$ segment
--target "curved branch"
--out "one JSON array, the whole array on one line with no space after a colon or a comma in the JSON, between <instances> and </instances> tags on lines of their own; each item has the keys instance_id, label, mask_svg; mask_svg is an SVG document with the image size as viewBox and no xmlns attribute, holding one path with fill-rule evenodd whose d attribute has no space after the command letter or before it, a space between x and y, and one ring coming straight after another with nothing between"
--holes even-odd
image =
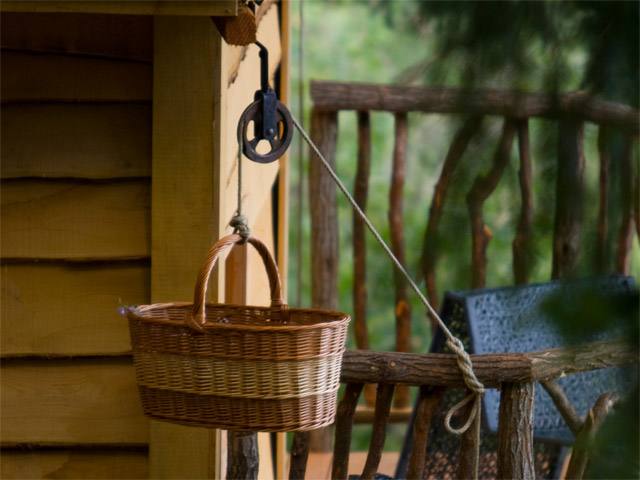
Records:
<instances>
[{"instance_id":1,"label":"curved branch","mask_svg":"<svg viewBox=\"0 0 640 480\"><path fill-rule=\"evenodd\" d=\"M495 189L509 161L512 144L516 128L514 119L505 119L499 144L494 155L492 166L487 174L478 176L475 180L467 196L467 204L471 223L472 245L472 288L481 288L485 286L486 276L486 250L492 235L490 230L483 220L483 204Z\"/></svg>"},{"instance_id":2,"label":"curved branch","mask_svg":"<svg viewBox=\"0 0 640 480\"><path fill-rule=\"evenodd\" d=\"M428 297L434 308L438 309L439 301L435 272L437 260L436 254L437 250L437 232L445 203L448 190L453 175L459 165L463 155L473 137L479 130L482 121L482 117L475 116L468 119L456 133L450 146L444 161L440 175L436 183L430 208L428 222L424 237L421 265L427 288ZM432 321L432 333L437 325Z\"/></svg>"}]
</instances>

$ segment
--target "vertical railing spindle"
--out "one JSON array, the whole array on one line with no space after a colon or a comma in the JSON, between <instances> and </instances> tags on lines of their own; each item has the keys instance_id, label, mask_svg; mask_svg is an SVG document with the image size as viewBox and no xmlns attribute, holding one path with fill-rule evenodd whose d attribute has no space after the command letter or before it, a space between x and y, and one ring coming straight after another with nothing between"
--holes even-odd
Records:
<instances>
[{"instance_id":1,"label":"vertical railing spindle","mask_svg":"<svg viewBox=\"0 0 640 480\"><path fill-rule=\"evenodd\" d=\"M361 480L373 480L381 459L386 433L386 429L388 421L394 389L394 385L390 384L379 384L376 399L373 427L368 454L363 471L361 476Z\"/></svg>"},{"instance_id":2,"label":"vertical railing spindle","mask_svg":"<svg viewBox=\"0 0 640 480\"><path fill-rule=\"evenodd\" d=\"M509 162L511 149L516 129L514 120L505 119L500 140L494 156L491 168L485 175L479 175L475 180L467 196L467 205L471 222L472 242L472 288L481 288L485 286L486 278L486 250L492 234L489 228L483 220L483 207L484 203L497 186L506 166Z\"/></svg>"},{"instance_id":3,"label":"vertical railing spindle","mask_svg":"<svg viewBox=\"0 0 640 480\"><path fill-rule=\"evenodd\" d=\"M406 266L406 260L404 242L403 197L406 172L406 154L408 139L408 122L406 113L397 113L395 117L395 140L391 172L391 185L389 193L389 205L388 216L391 238L391 247L398 260ZM405 352L411 352L411 312L407 294L407 286L404 278L397 269L394 269L396 336L396 351ZM409 391L407 386L398 386L396 393L395 406L400 407L406 407L409 403Z\"/></svg>"},{"instance_id":4,"label":"vertical railing spindle","mask_svg":"<svg viewBox=\"0 0 640 480\"><path fill-rule=\"evenodd\" d=\"M338 297L338 225L336 195L336 186L313 151L310 151L309 184L311 222L312 306L317 308L336 309ZM311 137L327 160L334 166L338 127L338 112L321 112L314 109L311 116ZM310 438L310 448L315 451L331 451L331 433L328 428L312 431Z\"/></svg>"},{"instance_id":5,"label":"vertical railing spindle","mask_svg":"<svg viewBox=\"0 0 640 480\"><path fill-rule=\"evenodd\" d=\"M344 395L337 408L336 416L335 433L334 452L331 478L334 480L346 480L348 476L348 470L351 436L354 416L360 394L363 389L363 384L347 384Z\"/></svg>"},{"instance_id":6,"label":"vertical railing spindle","mask_svg":"<svg viewBox=\"0 0 640 480\"><path fill-rule=\"evenodd\" d=\"M556 184L556 205L553 247L552 279L563 278L576 274L580 251L584 197L584 171L585 165L583 149L583 122L573 119L561 119L559 123L558 144L558 166Z\"/></svg>"},{"instance_id":7,"label":"vertical railing spindle","mask_svg":"<svg viewBox=\"0 0 640 480\"><path fill-rule=\"evenodd\" d=\"M474 116L469 118L456 133L445 158L440 175L436 183L429 213L429 217L423 243L422 260L422 269L426 284L429 301L438 309L439 301L436 279L436 267L438 247L437 234L451 180L461 161L462 157L474 135L480 128L482 117ZM436 323L432 323L432 330L435 330Z\"/></svg>"},{"instance_id":8,"label":"vertical railing spindle","mask_svg":"<svg viewBox=\"0 0 640 480\"><path fill-rule=\"evenodd\" d=\"M516 284L524 284L528 283L531 266L532 247L531 244L531 233L533 217L533 201L532 166L531 162L528 119L525 119L518 122L517 129L520 166L519 173L519 180L521 196L521 209L515 238L512 246L514 279Z\"/></svg>"}]
</instances>

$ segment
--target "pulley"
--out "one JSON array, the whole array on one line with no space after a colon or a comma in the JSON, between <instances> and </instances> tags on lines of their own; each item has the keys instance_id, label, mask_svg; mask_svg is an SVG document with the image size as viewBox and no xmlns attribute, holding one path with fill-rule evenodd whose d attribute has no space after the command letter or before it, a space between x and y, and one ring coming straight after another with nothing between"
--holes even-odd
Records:
<instances>
[{"instance_id":1,"label":"pulley","mask_svg":"<svg viewBox=\"0 0 640 480\"><path fill-rule=\"evenodd\" d=\"M249 105L241 115L238 125L238 138L244 155L248 158L259 163L270 163L281 157L286 151L291 141L293 134L293 122L289 111L278 99L276 93L269 85L268 60L268 50L259 42L255 43L260 48L261 72L261 88L254 94L254 102ZM259 154L258 150L266 142L269 147L269 152Z\"/></svg>"}]
</instances>

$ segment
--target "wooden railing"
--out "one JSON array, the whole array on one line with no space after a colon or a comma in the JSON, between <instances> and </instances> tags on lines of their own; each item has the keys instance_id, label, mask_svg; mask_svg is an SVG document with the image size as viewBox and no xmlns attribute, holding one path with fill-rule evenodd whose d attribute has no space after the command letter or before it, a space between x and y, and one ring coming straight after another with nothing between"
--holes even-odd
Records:
<instances>
[{"instance_id":1,"label":"wooden railing","mask_svg":"<svg viewBox=\"0 0 640 480\"><path fill-rule=\"evenodd\" d=\"M371 161L370 110L391 112L395 119L395 140L389 195L389 223L392 251L404 262L403 200L407 154L407 113L463 114L466 119L453 138L435 185L423 241L421 267L429 300L437 309L440 293L435 272L439 254L437 240L444 209L454 175L461 167L468 145L480 131L484 116L504 117L502 131L489 169L475 178L466 196L471 242L471 288L485 287L487 274L487 250L492 234L483 217L484 205L494 192L510 160L510 153L514 140L518 143L519 164L520 210L512 244L514 284L523 284L529 281L532 268L533 232L533 192L532 159L529 135L529 118L540 117L558 121L557 167L552 277L560 278L574 275L578 268L585 197L585 160L583 150L584 122L597 124L600 168L595 272L609 273L606 253L611 243L615 244L615 272L628 274L634 222L640 236L640 208L633 198L638 198L638 172L634 173L632 149L640 131L639 111L627 105L600 100L581 92L556 95L510 91L391 86L315 81L310 85L314 107L311 116L311 137L329 162L335 166L339 111L350 110L357 112L358 143L357 166L353 190L356 201L366 212ZM390 402L395 390L394 408L407 409L409 400L408 385L420 386L416 442L425 442L433 403L460 378L452 357L396 357L391 353L348 352L345 357L343 379L348 388L341 404L336 429L334 472L335 478L345 478L344 460L357 400L363 387L367 405L376 407L372 416L374 432L364 477L369 479L377 464L384 437L383 428L389 416L394 417ZM338 296L338 222L335 186L318 161L311 160L309 173L311 224L312 303L314 307L336 308ZM482 381L502 386L502 414L512 417L514 427L501 426L501 442L521 441L530 444L532 439L510 428L530 427L530 418L523 426L514 416L522 417L532 395L532 382L538 380L533 354L515 354L501 357L473 357L481 373L484 360L488 362L493 380L479 372ZM353 222L353 314L355 343L358 349L368 349L365 225L354 215ZM613 132L622 137L625 145L619 178L623 212L615 239L608 239L610 195L608 179L611 165L608 141ZM396 351L409 352L411 333L411 314L404 279L395 275ZM291 478L302 478L310 441L308 433L294 436ZM528 478L531 466L521 463L530 459L509 459L505 450L501 469L516 478ZM444 382L428 376L428 361L450 362L445 370L453 377ZM517 378L501 378L499 365L506 360L522 364L514 370L523 374ZM423 449L416 448L409 470L415 474L424 466ZM376 359L384 359L384 365L374 371L369 364L362 372L358 370L364 358L376 365ZM329 449L330 439L326 434L319 448ZM403 358L417 362L415 369L403 365ZM417 375L406 382L400 372ZM465 437L461 444L468 447L469 438ZM473 465L460 466L469 472Z\"/></svg>"},{"instance_id":2,"label":"wooden railing","mask_svg":"<svg viewBox=\"0 0 640 480\"><path fill-rule=\"evenodd\" d=\"M488 388L499 388L501 392L498 437L498 478L534 479L533 424L534 383L540 381L578 439L591 434L611 406L614 397L606 393L598 399L584 421L576 415L563 391L554 380L562 376L598 369L625 365L638 362L638 353L624 342L600 342L573 348L553 349L538 352L498 354L472 355L471 359L478 379ZM344 354L341 381L347 385L337 409L333 460L331 478L335 480L347 479L352 427L359 398L365 384L377 384L373 429L366 461L361 478L372 479L377 471L382 454L394 390L400 386L420 387L410 456L406 478L417 479L422 478L426 463L426 443L434 411L448 389L463 388L465 384L453 354L420 354L362 351L349 351ZM480 428L477 424L460 438L460 452L456 478L472 478L477 465L473 462L479 447L475 428ZM309 444L299 440L306 434L296 434L297 441L291 454L290 479L304 479ZM568 470L567 478L581 478L589 453L577 442Z\"/></svg>"},{"instance_id":3,"label":"wooden railing","mask_svg":"<svg viewBox=\"0 0 640 480\"><path fill-rule=\"evenodd\" d=\"M578 267L585 198L585 160L583 150L584 122L591 122L599 126L599 151L600 173L596 249L598 261L594 273L608 273L605 251L609 248L608 228L610 221L608 207L611 200L608 179L611 162L606 140L615 131L624 138L624 152L619 174L622 215L616 239L615 272L628 275L634 223L640 236L640 210L633 198L638 196L638 173L634 173L632 149L640 131L640 113L632 107L591 97L581 92L554 95L511 91L393 86L316 81L310 85L313 103L311 135L329 162L335 163L338 111L352 110L357 112L358 138L357 170L354 185L354 197L366 212L371 158L370 115L371 110L391 112L395 119L395 141L389 195L389 223L392 250L404 262L403 199L407 144L407 112L464 114L468 118L454 136L443 163L432 197L423 244L421 267L429 299L437 308L440 296L436 276L439 251L437 241L441 220L454 174L461 168L463 156L471 140L479 133L484 116L504 116L503 128L489 170L475 178L466 196L471 242L471 289L486 286L487 268L487 248L493 234L483 218L484 205L495 190L509 162L513 142L517 140L519 156L520 211L512 245L514 283L523 284L529 281L532 266L533 184L528 119L535 117L554 119L558 124L557 168L552 278L562 278L574 274ZM312 304L317 307L334 308L337 303L338 227L334 185L318 161L311 161L309 180L312 230ZM365 227L358 216L353 217L354 316L354 338L358 349L369 349L366 315L367 304ZM404 279L395 275L396 351L408 351L411 332L411 316ZM396 395L398 405L406 405L407 395Z\"/></svg>"}]
</instances>

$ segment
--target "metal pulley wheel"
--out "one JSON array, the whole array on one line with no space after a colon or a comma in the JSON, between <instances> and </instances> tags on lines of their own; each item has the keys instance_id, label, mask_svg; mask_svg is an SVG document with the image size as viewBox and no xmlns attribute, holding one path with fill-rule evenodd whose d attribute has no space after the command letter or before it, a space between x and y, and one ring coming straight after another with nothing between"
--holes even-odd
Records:
<instances>
[{"instance_id":1,"label":"metal pulley wheel","mask_svg":"<svg viewBox=\"0 0 640 480\"><path fill-rule=\"evenodd\" d=\"M293 136L293 124L289 110L274 97L260 98L249 105L241 115L238 125L238 137L242 146L243 153L247 158L260 163L270 163L281 157L289 146ZM264 139L271 149L265 153L258 153L258 147ZM266 106L265 103L272 103Z\"/></svg>"}]
</instances>

